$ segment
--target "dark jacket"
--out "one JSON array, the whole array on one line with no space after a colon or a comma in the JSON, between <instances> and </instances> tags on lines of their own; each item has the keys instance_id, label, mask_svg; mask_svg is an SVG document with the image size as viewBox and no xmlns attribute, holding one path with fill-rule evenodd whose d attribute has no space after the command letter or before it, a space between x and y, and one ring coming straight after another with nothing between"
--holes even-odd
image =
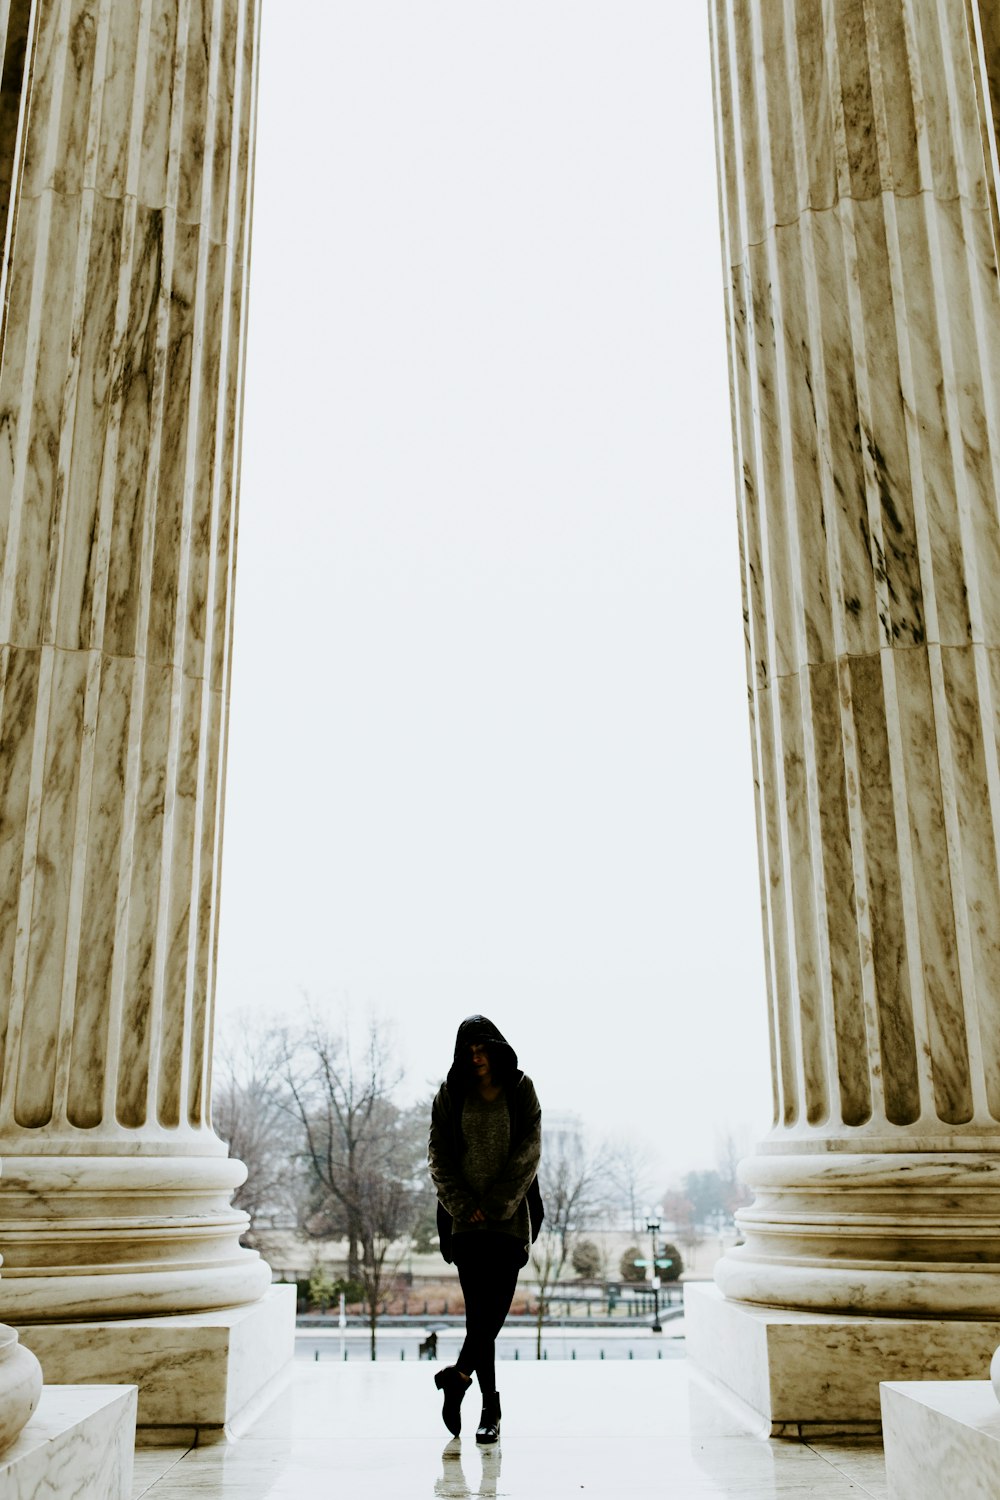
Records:
<instances>
[{"instance_id":1,"label":"dark jacket","mask_svg":"<svg viewBox=\"0 0 1000 1500\"><path fill-rule=\"evenodd\" d=\"M537 1237L544 1214L536 1173L540 1154L541 1111L532 1081L518 1067L516 1053L492 1022L478 1014L463 1021L458 1030L452 1067L433 1101L428 1155L431 1177L439 1197L437 1217L441 1251L446 1262L452 1259L451 1243L455 1220L467 1221L478 1207L492 1221L511 1219L526 1198L532 1242ZM462 1175L463 1142L461 1125L464 1100L473 1080L468 1060L470 1045L478 1041L488 1048L493 1079L502 1088L510 1117L510 1153L504 1170L478 1201Z\"/></svg>"}]
</instances>

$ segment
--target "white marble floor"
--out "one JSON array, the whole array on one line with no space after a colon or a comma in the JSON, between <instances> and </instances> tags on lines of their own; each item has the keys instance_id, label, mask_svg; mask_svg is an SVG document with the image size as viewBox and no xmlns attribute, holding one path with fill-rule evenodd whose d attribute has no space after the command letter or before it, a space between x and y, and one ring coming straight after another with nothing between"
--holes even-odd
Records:
<instances>
[{"instance_id":1,"label":"white marble floor","mask_svg":"<svg viewBox=\"0 0 1000 1500\"><path fill-rule=\"evenodd\" d=\"M762 1439L749 1416L705 1384L687 1360L657 1362L504 1364L502 1368L503 1436L496 1450L477 1449L474 1433L479 1408L473 1393L467 1398L465 1435L449 1442L429 1364L296 1365L291 1384L236 1443L192 1449L145 1449L136 1454L134 1500L333 1500L427 1500L431 1497L511 1497L516 1500L627 1500L631 1497L745 1497L749 1500L887 1500L881 1445L874 1439L816 1441L810 1445Z\"/></svg>"}]
</instances>

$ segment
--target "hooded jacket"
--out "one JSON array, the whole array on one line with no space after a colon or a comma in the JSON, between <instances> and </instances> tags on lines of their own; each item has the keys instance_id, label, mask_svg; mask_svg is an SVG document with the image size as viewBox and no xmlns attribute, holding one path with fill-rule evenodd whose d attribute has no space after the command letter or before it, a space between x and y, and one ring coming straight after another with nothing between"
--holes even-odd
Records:
<instances>
[{"instance_id":1,"label":"hooded jacket","mask_svg":"<svg viewBox=\"0 0 1000 1500\"><path fill-rule=\"evenodd\" d=\"M458 1028L452 1065L433 1102L428 1154L431 1177L438 1195L438 1225L442 1256L450 1262L452 1234L467 1225L477 1207L486 1214L487 1227L513 1233L521 1205L527 1200L530 1239L535 1240L544 1214L536 1176L541 1146L541 1110L532 1081L519 1069L516 1053L496 1026L485 1016L477 1015L466 1018ZM462 1165L465 1143L462 1132L463 1105L473 1081L468 1062L469 1046L478 1042L488 1048L493 1079L502 1088L510 1119L510 1150L503 1170L478 1199L463 1175ZM524 1245L524 1262L528 1255L527 1232Z\"/></svg>"}]
</instances>

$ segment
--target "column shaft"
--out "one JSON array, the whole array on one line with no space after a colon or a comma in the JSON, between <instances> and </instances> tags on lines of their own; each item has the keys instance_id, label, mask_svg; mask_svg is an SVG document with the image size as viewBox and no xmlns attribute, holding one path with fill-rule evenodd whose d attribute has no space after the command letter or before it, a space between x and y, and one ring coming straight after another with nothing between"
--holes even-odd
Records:
<instances>
[{"instance_id":1,"label":"column shaft","mask_svg":"<svg viewBox=\"0 0 1000 1500\"><path fill-rule=\"evenodd\" d=\"M758 1198L740 1220L747 1243L721 1264L718 1282L733 1297L801 1307L991 1311L1000 1296L1000 614L1000 298L997 285L996 20L973 0L714 0L711 8L747 657L774 1083L775 1128L744 1171Z\"/></svg>"},{"instance_id":2,"label":"column shaft","mask_svg":"<svg viewBox=\"0 0 1000 1500\"><path fill-rule=\"evenodd\" d=\"M257 1297L269 1278L266 1266L237 1243L246 1218L229 1207L229 1196L244 1174L211 1130L209 1114L212 1009L231 628L258 17L258 0L35 0L31 71L21 95L24 165L17 188L0 373L0 1126L0 1236L6 1261L0 1308L24 1319L210 1307Z\"/></svg>"}]
</instances>

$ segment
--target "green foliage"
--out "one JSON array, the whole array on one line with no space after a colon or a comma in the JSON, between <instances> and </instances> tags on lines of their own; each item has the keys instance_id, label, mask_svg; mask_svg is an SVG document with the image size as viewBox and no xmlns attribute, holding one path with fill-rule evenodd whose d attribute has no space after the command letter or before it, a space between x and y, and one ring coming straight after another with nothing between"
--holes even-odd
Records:
<instances>
[{"instance_id":1,"label":"green foliage","mask_svg":"<svg viewBox=\"0 0 1000 1500\"><path fill-rule=\"evenodd\" d=\"M646 1278L646 1267L634 1265L635 1260L643 1258L643 1252L636 1246L630 1246L623 1254L620 1261L620 1274L623 1281L634 1284L643 1282Z\"/></svg>"},{"instance_id":2,"label":"green foliage","mask_svg":"<svg viewBox=\"0 0 1000 1500\"><path fill-rule=\"evenodd\" d=\"M323 1312L331 1305L337 1295L336 1282L327 1269L317 1264L311 1272L308 1283L308 1300L310 1305Z\"/></svg>"},{"instance_id":3,"label":"green foliage","mask_svg":"<svg viewBox=\"0 0 1000 1500\"><path fill-rule=\"evenodd\" d=\"M322 1312L339 1303L340 1294L344 1294L346 1304L356 1304L365 1300L365 1288L361 1283L340 1277L334 1278L326 1268L318 1264L313 1268L306 1286L306 1297L309 1305Z\"/></svg>"},{"instance_id":4,"label":"green foliage","mask_svg":"<svg viewBox=\"0 0 1000 1500\"><path fill-rule=\"evenodd\" d=\"M657 1257L668 1259L672 1262L670 1266L659 1271L663 1282L672 1282L678 1280L684 1270L684 1263L682 1255L678 1247L669 1242L661 1247L661 1252Z\"/></svg>"},{"instance_id":5,"label":"green foliage","mask_svg":"<svg viewBox=\"0 0 1000 1500\"><path fill-rule=\"evenodd\" d=\"M581 1279L594 1280L600 1277L602 1264L600 1252L597 1245L593 1241L587 1240L581 1240L575 1246L572 1252L571 1263L574 1270Z\"/></svg>"}]
</instances>

